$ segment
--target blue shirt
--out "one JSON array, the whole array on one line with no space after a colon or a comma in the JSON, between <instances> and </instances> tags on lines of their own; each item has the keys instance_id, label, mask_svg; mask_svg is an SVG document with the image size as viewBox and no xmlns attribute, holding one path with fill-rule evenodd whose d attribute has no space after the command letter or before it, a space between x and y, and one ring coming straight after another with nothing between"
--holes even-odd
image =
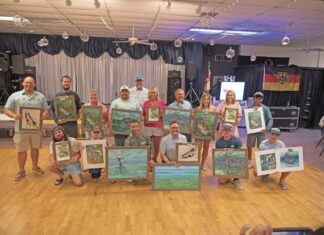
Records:
<instances>
[{"instance_id":1,"label":"blue shirt","mask_svg":"<svg viewBox=\"0 0 324 235\"><path fill-rule=\"evenodd\" d=\"M269 143L269 139L265 139L267 140L262 141L259 147L259 150L263 151L264 150L268 150L280 148L285 148L286 146L283 141L279 140L278 139L275 143L271 144Z\"/></svg>"},{"instance_id":2,"label":"blue shirt","mask_svg":"<svg viewBox=\"0 0 324 235\"><path fill-rule=\"evenodd\" d=\"M183 103L179 103L176 101L175 101L168 105L170 106L167 107L171 108L182 109L192 110L192 106L191 103L185 100L184 99Z\"/></svg>"},{"instance_id":3,"label":"blue shirt","mask_svg":"<svg viewBox=\"0 0 324 235\"><path fill-rule=\"evenodd\" d=\"M176 159L176 143L187 143L187 139L185 135L179 134L175 137L172 137L171 134L168 134L168 135L162 138L160 148L160 154L166 155L167 158L171 161L175 161Z\"/></svg>"},{"instance_id":4,"label":"blue shirt","mask_svg":"<svg viewBox=\"0 0 324 235\"><path fill-rule=\"evenodd\" d=\"M21 90L10 95L4 107L9 109L15 113L19 113L19 108L22 107L30 107L41 108L45 110L48 109L47 101L46 100L45 96L41 93L37 91L34 91L32 95L27 95L25 91ZM15 132L19 132L19 120L15 120Z\"/></svg>"},{"instance_id":5,"label":"blue shirt","mask_svg":"<svg viewBox=\"0 0 324 235\"><path fill-rule=\"evenodd\" d=\"M270 131L273 125L273 120L271 112L269 108L263 104L261 106L263 110L264 118L265 123L266 127L267 130ZM253 108L256 106L252 106L249 108Z\"/></svg>"},{"instance_id":6,"label":"blue shirt","mask_svg":"<svg viewBox=\"0 0 324 235\"><path fill-rule=\"evenodd\" d=\"M216 141L215 146L217 148L240 148L242 147L242 143L240 139L237 137L232 135L229 140L226 141L223 136Z\"/></svg>"}]
</instances>

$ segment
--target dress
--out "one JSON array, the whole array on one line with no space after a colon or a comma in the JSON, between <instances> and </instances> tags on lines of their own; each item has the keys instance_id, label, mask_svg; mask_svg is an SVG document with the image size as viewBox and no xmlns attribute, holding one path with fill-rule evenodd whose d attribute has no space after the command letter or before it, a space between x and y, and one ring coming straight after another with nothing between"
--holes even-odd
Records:
<instances>
[{"instance_id":1,"label":"dress","mask_svg":"<svg viewBox=\"0 0 324 235\"><path fill-rule=\"evenodd\" d=\"M224 119L225 111L226 108L229 108L238 109L237 123L233 124L235 123L231 123L233 126L233 134L234 136L239 137L238 127L237 124L241 119L242 115L242 109L239 103L237 102L236 102L233 104L226 104L225 101L223 101L219 104L218 109L220 113L221 118ZM223 128L223 126L225 122L222 119L220 122L219 133L219 137L221 134L221 132Z\"/></svg>"}]
</instances>

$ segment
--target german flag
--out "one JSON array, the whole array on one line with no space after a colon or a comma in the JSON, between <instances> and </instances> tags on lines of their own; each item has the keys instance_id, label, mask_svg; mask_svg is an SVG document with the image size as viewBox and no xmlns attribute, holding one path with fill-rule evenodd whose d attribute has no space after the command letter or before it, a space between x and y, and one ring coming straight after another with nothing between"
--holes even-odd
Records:
<instances>
[{"instance_id":1,"label":"german flag","mask_svg":"<svg viewBox=\"0 0 324 235\"><path fill-rule=\"evenodd\" d=\"M264 72L263 85L263 90L274 91L299 91L300 79L300 73L299 68L295 67L277 67L265 66Z\"/></svg>"}]
</instances>

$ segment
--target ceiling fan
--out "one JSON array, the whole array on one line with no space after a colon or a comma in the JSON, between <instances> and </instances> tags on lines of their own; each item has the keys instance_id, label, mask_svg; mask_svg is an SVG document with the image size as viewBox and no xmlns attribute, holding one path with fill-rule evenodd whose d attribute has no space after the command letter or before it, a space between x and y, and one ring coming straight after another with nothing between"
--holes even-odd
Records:
<instances>
[{"instance_id":1,"label":"ceiling fan","mask_svg":"<svg viewBox=\"0 0 324 235\"><path fill-rule=\"evenodd\" d=\"M132 32L132 36L130 37L126 40L114 41L112 42L117 44L120 43L127 43L131 45L140 44L144 45L148 45L148 46L152 47L152 43L153 44L157 45L154 42L150 43L149 40L145 39L138 39L136 36L135 38L134 27L133 25Z\"/></svg>"}]
</instances>

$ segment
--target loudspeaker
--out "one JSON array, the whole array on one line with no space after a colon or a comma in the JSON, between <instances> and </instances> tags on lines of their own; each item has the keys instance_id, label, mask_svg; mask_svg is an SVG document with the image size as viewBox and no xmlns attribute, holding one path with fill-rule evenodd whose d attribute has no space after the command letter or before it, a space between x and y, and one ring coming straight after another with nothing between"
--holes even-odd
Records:
<instances>
[{"instance_id":1,"label":"loudspeaker","mask_svg":"<svg viewBox=\"0 0 324 235\"><path fill-rule=\"evenodd\" d=\"M172 103L175 99L175 90L178 90L176 89L181 88L181 72L179 71L175 71L175 70L173 71L169 71L168 74L167 94L167 104L168 104Z\"/></svg>"},{"instance_id":2,"label":"loudspeaker","mask_svg":"<svg viewBox=\"0 0 324 235\"><path fill-rule=\"evenodd\" d=\"M194 62L189 62L186 67L186 77L188 80L192 80L196 79L197 75L197 64Z\"/></svg>"},{"instance_id":3,"label":"loudspeaker","mask_svg":"<svg viewBox=\"0 0 324 235\"><path fill-rule=\"evenodd\" d=\"M25 72L25 67L24 56L22 55L12 55L11 60L12 58L12 74L24 74Z\"/></svg>"},{"instance_id":4,"label":"loudspeaker","mask_svg":"<svg viewBox=\"0 0 324 235\"><path fill-rule=\"evenodd\" d=\"M0 53L0 72L7 72L9 69L9 58L8 54L4 53Z\"/></svg>"}]
</instances>

